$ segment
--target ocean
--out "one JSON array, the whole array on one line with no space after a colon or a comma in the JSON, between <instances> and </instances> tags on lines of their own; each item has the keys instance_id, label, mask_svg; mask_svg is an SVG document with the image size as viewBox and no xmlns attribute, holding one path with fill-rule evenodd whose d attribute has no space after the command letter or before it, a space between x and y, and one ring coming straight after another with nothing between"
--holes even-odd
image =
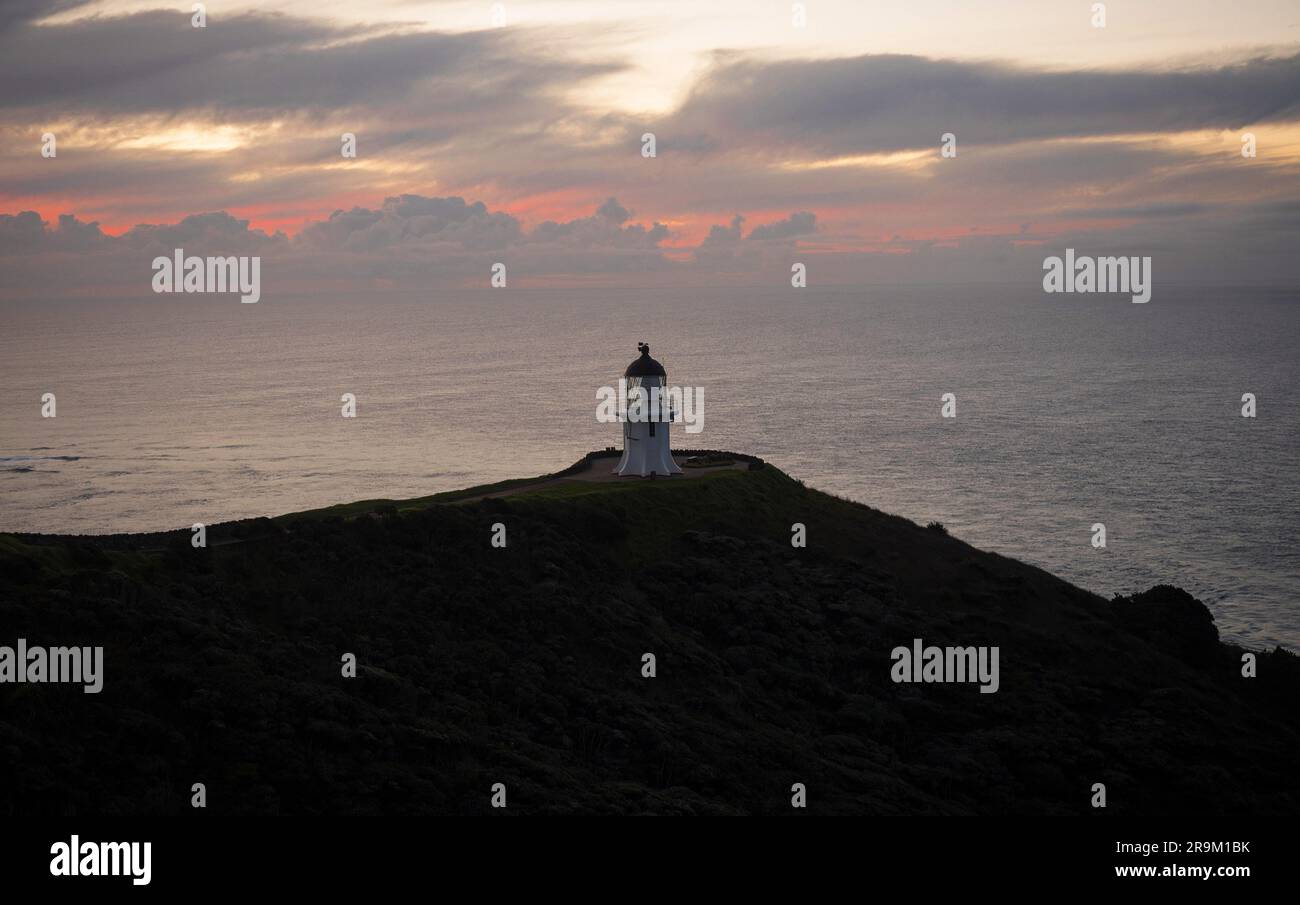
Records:
<instances>
[{"instance_id":1,"label":"ocean","mask_svg":"<svg viewBox=\"0 0 1300 905\"><path fill-rule=\"evenodd\" d=\"M272 298L248 306L232 296L153 296L135 301L0 302L0 360L6 397L0 412L0 531L97 534L172 529L379 497L402 498L561 469L591 449L621 444L619 427L596 422L596 390L616 383L643 340L668 370L670 384L703 389L703 432L674 431L674 446L732 449L759 455L811 486L925 523L940 520L950 533L978 547L1028 561L1105 597L1171 582L1207 602L1224 637L1255 647L1300 647L1300 443L1300 291L1161 285L1148 305L1111 295L1046 295L1036 286L931 286L736 290L517 289L431 292L425 297ZM344 393L356 394L357 418L340 417ZM40 416L44 393L55 393L57 417ZM1257 417L1241 416L1244 393L1256 396ZM955 396L956 418L940 417L945 393ZM1106 548L1092 546L1095 523L1106 526Z\"/></svg>"}]
</instances>

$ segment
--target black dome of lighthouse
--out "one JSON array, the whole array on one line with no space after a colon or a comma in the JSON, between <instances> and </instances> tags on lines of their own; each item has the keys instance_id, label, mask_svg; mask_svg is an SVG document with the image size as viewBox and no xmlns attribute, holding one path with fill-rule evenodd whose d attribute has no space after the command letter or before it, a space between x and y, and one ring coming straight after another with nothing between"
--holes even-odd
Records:
<instances>
[{"instance_id":1,"label":"black dome of lighthouse","mask_svg":"<svg viewBox=\"0 0 1300 905\"><path fill-rule=\"evenodd\" d=\"M624 378L636 377L640 378L657 376L666 377L666 371L661 363L649 356L649 345L642 343L637 346L641 353L640 357L632 362L625 371Z\"/></svg>"}]
</instances>

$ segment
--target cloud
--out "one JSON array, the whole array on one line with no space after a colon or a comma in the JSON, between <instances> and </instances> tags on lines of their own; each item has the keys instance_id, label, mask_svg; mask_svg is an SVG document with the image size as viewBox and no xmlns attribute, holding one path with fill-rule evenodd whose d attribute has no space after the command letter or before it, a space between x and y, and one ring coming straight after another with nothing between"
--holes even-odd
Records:
<instances>
[{"instance_id":1,"label":"cloud","mask_svg":"<svg viewBox=\"0 0 1300 905\"><path fill-rule=\"evenodd\" d=\"M64 214L54 226L32 211L0 216L0 258L5 259L10 295L42 297L90 292L139 294L148 284L149 264L156 255L169 255L178 247L195 256L259 255L265 259L264 277L289 290L325 278L337 281L338 288L364 288L371 285L418 287L430 280L485 280L490 264L502 260L524 281L542 276L579 273L611 273L652 270L666 265L660 245L670 234L663 224L629 223L632 213L611 197L591 215L561 222L546 221L527 231L514 216L456 197L431 197L407 194L387 198L378 209L355 207L309 224L294 237L252 228L248 220L220 212L191 215L173 224L138 224L114 238L95 225Z\"/></svg>"},{"instance_id":2,"label":"cloud","mask_svg":"<svg viewBox=\"0 0 1300 905\"><path fill-rule=\"evenodd\" d=\"M842 59L773 61L726 57L697 83L683 106L656 127L662 146L670 146L673 135L689 136L690 145L726 151L762 145L824 155L848 155L937 147L942 133L955 132L959 148L1053 138L1239 128L1249 124L1300 119L1300 56L1254 58L1232 65L1171 70L1109 70L1047 71L998 62L971 62L898 55L871 55Z\"/></svg>"},{"instance_id":3,"label":"cloud","mask_svg":"<svg viewBox=\"0 0 1300 905\"><path fill-rule=\"evenodd\" d=\"M729 225L713 225L702 243L702 248L711 248L717 246L729 246L739 242L742 234L742 226L745 218L739 214L735 214Z\"/></svg>"},{"instance_id":4,"label":"cloud","mask_svg":"<svg viewBox=\"0 0 1300 905\"><path fill-rule=\"evenodd\" d=\"M431 287L486 286L492 263L505 262L514 288L548 284L553 278L602 277L610 286L633 285L638 274L652 274L652 286L689 278L723 279L731 286L787 284L791 244L815 235L813 244L799 251L818 285L900 281L1019 282L1039 280L1043 255L1076 246L1090 254L1153 255L1162 280L1247 278L1253 280L1293 280L1299 276L1292 247L1300 203L1282 200L1261 206L1219 204L1199 211L1085 208L1073 212L1081 223L1065 230L1017 221L1000 233L965 235L958 241L888 235L868 249L836 249L853 237L822 231L813 212L797 212L744 233L745 216L736 214L727 225L716 224L695 247L666 247L669 232L665 225L630 222L635 215L614 198L601 203L589 216L545 222L530 230L509 214L460 198L406 194L387 198L380 207L337 211L292 237L251 227L249 221L222 211L193 215L171 224L140 224L115 237L68 214L49 224L32 212L0 216L0 254L6 274L5 297L46 299L84 295L140 297L149 294L152 258L183 248L188 255L260 255L263 260L264 302L285 294L403 289L422 293ZM1124 215L1119 226L1108 215Z\"/></svg>"},{"instance_id":5,"label":"cloud","mask_svg":"<svg viewBox=\"0 0 1300 905\"><path fill-rule=\"evenodd\" d=\"M201 254L262 254L277 246L284 247L289 243L283 233L269 234L262 230L251 229L248 220L236 218L223 211L186 216L179 223L161 225L141 224L134 227L113 242L133 251L141 250L151 255L157 253L169 253L176 248L192 249Z\"/></svg>"},{"instance_id":6,"label":"cloud","mask_svg":"<svg viewBox=\"0 0 1300 905\"><path fill-rule=\"evenodd\" d=\"M407 24L378 27L255 12L226 16L210 8L208 28L191 28L189 12L157 10L126 15L98 15L50 24L19 17L0 37L0 195L28 205L40 197L75 198L77 209L116 228L139 220L175 218L203 209L273 208L314 217L362 198L375 199L437 184L442 195L457 184L517 195L508 184L574 161L597 125L566 99L586 81L621 71L625 64L572 53L546 28L517 28L443 34ZM58 137L58 160L42 160L29 152L47 128ZM339 151L341 132L357 134L358 160L344 166ZM584 178L576 167L568 183Z\"/></svg>"},{"instance_id":7,"label":"cloud","mask_svg":"<svg viewBox=\"0 0 1300 905\"><path fill-rule=\"evenodd\" d=\"M609 197L607 201L598 208L597 215L611 221L616 224L621 224L631 217L631 212L618 203L614 197Z\"/></svg>"},{"instance_id":8,"label":"cloud","mask_svg":"<svg viewBox=\"0 0 1300 905\"><path fill-rule=\"evenodd\" d=\"M327 222L310 224L299 235L299 244L320 251L343 251L366 252L403 247L427 247L449 244L462 249L495 250L518 242L523 235L517 219L502 213L490 213L482 202L468 204L460 197L434 198L405 194L386 199L379 210L356 208L331 214Z\"/></svg>"},{"instance_id":9,"label":"cloud","mask_svg":"<svg viewBox=\"0 0 1300 905\"><path fill-rule=\"evenodd\" d=\"M6 0L0 7L0 33L30 22L84 5L88 0Z\"/></svg>"},{"instance_id":10,"label":"cloud","mask_svg":"<svg viewBox=\"0 0 1300 905\"><path fill-rule=\"evenodd\" d=\"M809 212L798 212L790 214L787 218L768 224L756 226L750 233L747 238L752 240L787 239L816 232L816 214Z\"/></svg>"},{"instance_id":11,"label":"cloud","mask_svg":"<svg viewBox=\"0 0 1300 905\"><path fill-rule=\"evenodd\" d=\"M1209 205L1192 202L1179 202L1177 203L1162 203L1114 207L1068 208L1061 211L1061 216L1071 219L1136 219L1182 217L1210 212L1213 208Z\"/></svg>"},{"instance_id":12,"label":"cloud","mask_svg":"<svg viewBox=\"0 0 1300 905\"><path fill-rule=\"evenodd\" d=\"M1007 62L876 55L826 59L779 59L735 53L718 54L673 111L659 116L608 110L582 93L590 81L626 71L588 31L510 28L445 34L408 23L372 25L282 15L209 13L208 29L192 29L184 9L90 16L51 24L36 5L23 2L0 17L0 207L16 214L0 222L0 256L34 287L40 265L81 246L107 280L135 281L139 264L113 261L146 245L212 246L213 253L266 248L286 281L309 273L345 285L479 279L491 263L506 259L519 279L554 276L746 272L782 263L792 245L808 256L842 257L844 277L872 273L881 252L915 255L953 243L1006 258L1005 239L1048 240L1076 229L1101 230L1134 227L1151 243L1185 241L1189 255L1218 230L1222 259L1254 246L1246 230L1285 220L1285 212L1251 217L1269 204L1300 200L1295 122L1300 120L1300 56L1259 54L1230 64L1091 70L1040 69ZM1261 135L1260 158L1243 162L1232 129L1247 124ZM37 139L47 127L59 136L58 159L41 159ZM959 157L939 159L939 135L957 133ZM657 133L658 158L641 158L640 134ZM357 134L358 158L340 157L339 135ZM71 280L83 266L70 258L59 263ZM961 257L934 251L934 262Z\"/></svg>"},{"instance_id":13,"label":"cloud","mask_svg":"<svg viewBox=\"0 0 1300 905\"><path fill-rule=\"evenodd\" d=\"M87 113L95 116L156 112L176 116L200 110L228 118L261 118L321 109L335 114L373 104L388 108L417 102L421 113L457 114L475 120L512 110L525 111L531 101L582 79L619 70L617 63L574 60L542 51L535 32L499 29L454 34L341 25L283 15L243 13L224 18L211 11L208 28L192 28L188 11L149 11L129 15L85 17L58 24L25 24L0 33L0 83L6 84L0 107Z\"/></svg>"}]
</instances>

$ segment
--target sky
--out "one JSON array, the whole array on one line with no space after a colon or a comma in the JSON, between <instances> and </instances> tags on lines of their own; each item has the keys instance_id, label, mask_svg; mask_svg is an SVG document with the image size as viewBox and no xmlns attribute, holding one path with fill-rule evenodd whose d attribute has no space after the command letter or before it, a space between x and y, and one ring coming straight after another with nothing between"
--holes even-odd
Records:
<instances>
[{"instance_id":1,"label":"sky","mask_svg":"<svg viewBox=\"0 0 1300 905\"><path fill-rule=\"evenodd\" d=\"M496 3L325 0L205 4L206 27L194 28L192 3L5 0L0 15L0 297L75 297L146 292L154 254L261 254L265 279L288 292L487 284L492 263L505 262L515 286L752 284L789 279L791 261L806 262L809 284L1037 280L1044 256L1062 251L1152 256L1157 279L1287 284L1300 275L1294 248L1300 213L1300 6L1293 2L1106 2L1102 28L1092 2L1057 0L854 2L559 0ZM341 155L342 134L356 135L356 157ZM940 153L944 133L955 136L955 157ZM1241 155L1244 133L1254 135L1255 157ZM655 156L643 154L646 133L655 136Z\"/></svg>"}]
</instances>

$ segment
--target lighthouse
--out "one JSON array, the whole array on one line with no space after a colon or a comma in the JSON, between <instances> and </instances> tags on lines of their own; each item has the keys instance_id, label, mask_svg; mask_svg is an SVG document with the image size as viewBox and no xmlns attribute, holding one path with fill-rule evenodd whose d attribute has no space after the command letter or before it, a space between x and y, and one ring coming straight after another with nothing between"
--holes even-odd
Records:
<instances>
[{"instance_id":1,"label":"lighthouse","mask_svg":"<svg viewBox=\"0 0 1300 905\"><path fill-rule=\"evenodd\" d=\"M623 428L624 450L615 472L619 476L639 476L680 474L681 470L672 458L669 429L672 418L667 391L666 372L662 364L650 357L648 344L639 343L640 356L629 365L624 374L626 415Z\"/></svg>"}]
</instances>

